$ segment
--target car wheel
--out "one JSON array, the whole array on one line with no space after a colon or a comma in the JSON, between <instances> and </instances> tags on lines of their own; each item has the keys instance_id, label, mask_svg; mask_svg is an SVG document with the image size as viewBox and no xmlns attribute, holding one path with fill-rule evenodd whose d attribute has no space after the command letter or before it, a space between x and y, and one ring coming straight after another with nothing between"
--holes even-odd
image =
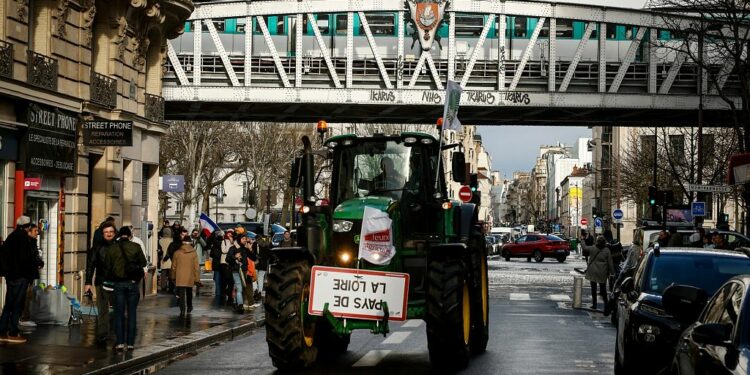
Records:
<instances>
[{"instance_id":1,"label":"car wheel","mask_svg":"<svg viewBox=\"0 0 750 375\"><path fill-rule=\"evenodd\" d=\"M531 257L527 258L527 262L531 262L531 258L529 258Z\"/></svg>"},{"instance_id":2,"label":"car wheel","mask_svg":"<svg viewBox=\"0 0 750 375\"><path fill-rule=\"evenodd\" d=\"M505 256L505 260L509 262L511 258L509 256Z\"/></svg>"},{"instance_id":3,"label":"car wheel","mask_svg":"<svg viewBox=\"0 0 750 375\"><path fill-rule=\"evenodd\" d=\"M629 345L628 340L624 338L623 348L624 352L622 355L623 359L620 361L620 356L618 351L619 345L619 334L616 339L615 356L615 362L614 371L615 375L619 375L632 374L638 373L638 370L632 360L628 363L627 359L630 357L638 358L639 356L633 353L633 348Z\"/></svg>"},{"instance_id":4,"label":"car wheel","mask_svg":"<svg viewBox=\"0 0 750 375\"><path fill-rule=\"evenodd\" d=\"M540 250L534 250L533 255L534 260L538 263L543 261L544 260L544 256L542 254Z\"/></svg>"},{"instance_id":5,"label":"car wheel","mask_svg":"<svg viewBox=\"0 0 750 375\"><path fill-rule=\"evenodd\" d=\"M566 257L564 256L560 256L556 258L558 262L563 263L566 259Z\"/></svg>"}]
</instances>

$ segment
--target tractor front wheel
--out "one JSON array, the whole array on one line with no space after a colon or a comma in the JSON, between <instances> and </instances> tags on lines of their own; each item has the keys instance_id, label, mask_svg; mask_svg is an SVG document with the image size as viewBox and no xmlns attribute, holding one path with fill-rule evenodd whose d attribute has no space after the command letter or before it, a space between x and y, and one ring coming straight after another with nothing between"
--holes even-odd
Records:
<instances>
[{"instance_id":1,"label":"tractor front wheel","mask_svg":"<svg viewBox=\"0 0 750 375\"><path fill-rule=\"evenodd\" d=\"M430 360L434 368L443 368L462 369L468 365L470 354L471 318L470 285L464 263L460 260L454 259L433 259L428 263L426 314L428 347Z\"/></svg>"},{"instance_id":2,"label":"tractor front wheel","mask_svg":"<svg viewBox=\"0 0 750 375\"><path fill-rule=\"evenodd\" d=\"M274 366L281 370L294 370L310 366L317 359L317 349L315 343L315 322L308 316L306 311L309 297L311 268L307 260L301 260L282 261L272 266L266 278L266 297L264 303L266 318L265 322L268 347L270 356Z\"/></svg>"}]
</instances>

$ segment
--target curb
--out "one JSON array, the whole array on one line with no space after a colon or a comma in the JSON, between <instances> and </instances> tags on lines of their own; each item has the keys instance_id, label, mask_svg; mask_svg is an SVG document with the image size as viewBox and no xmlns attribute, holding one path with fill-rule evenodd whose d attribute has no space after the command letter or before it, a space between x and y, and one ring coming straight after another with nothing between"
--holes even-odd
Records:
<instances>
[{"instance_id":1,"label":"curb","mask_svg":"<svg viewBox=\"0 0 750 375\"><path fill-rule=\"evenodd\" d=\"M85 366L82 373L91 375L102 374L121 374L148 373L143 371L160 363L183 354L190 353L217 343L232 340L250 332L255 329L264 325L265 317L260 317L256 320L253 316L252 320L244 319L217 326L153 345L142 350L148 351L142 355L138 355L116 363L112 363L113 358L91 363Z\"/></svg>"}]
</instances>

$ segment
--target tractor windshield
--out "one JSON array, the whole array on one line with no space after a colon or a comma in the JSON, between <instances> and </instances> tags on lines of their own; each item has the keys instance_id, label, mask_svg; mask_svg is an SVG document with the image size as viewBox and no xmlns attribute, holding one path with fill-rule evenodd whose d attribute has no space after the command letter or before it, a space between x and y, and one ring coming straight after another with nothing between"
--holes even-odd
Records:
<instances>
[{"instance_id":1,"label":"tractor windshield","mask_svg":"<svg viewBox=\"0 0 750 375\"><path fill-rule=\"evenodd\" d=\"M405 192L415 195L429 194L432 189L428 189L431 173L427 172L436 169L437 157L428 157L428 148L418 143L406 144L400 140L379 141L375 142L363 142L342 149L336 161L339 172L336 179L336 202L342 202L352 198L370 196L381 196L390 197L399 200Z\"/></svg>"}]
</instances>

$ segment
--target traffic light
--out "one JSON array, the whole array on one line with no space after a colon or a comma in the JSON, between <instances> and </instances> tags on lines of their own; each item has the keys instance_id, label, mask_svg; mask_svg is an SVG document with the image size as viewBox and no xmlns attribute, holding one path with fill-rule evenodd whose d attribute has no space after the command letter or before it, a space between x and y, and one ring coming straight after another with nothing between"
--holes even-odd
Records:
<instances>
[{"instance_id":1,"label":"traffic light","mask_svg":"<svg viewBox=\"0 0 750 375\"><path fill-rule=\"evenodd\" d=\"M729 215L725 213L720 213L718 214L717 223L717 227L718 229L727 230L729 229Z\"/></svg>"},{"instance_id":2,"label":"traffic light","mask_svg":"<svg viewBox=\"0 0 750 375\"><path fill-rule=\"evenodd\" d=\"M654 186L649 186L648 189L648 202L650 206L655 206L657 202L657 188Z\"/></svg>"},{"instance_id":3,"label":"traffic light","mask_svg":"<svg viewBox=\"0 0 750 375\"><path fill-rule=\"evenodd\" d=\"M472 173L470 176L470 182L469 186L470 186L472 192L476 192L478 189L478 176L476 173Z\"/></svg>"}]
</instances>

